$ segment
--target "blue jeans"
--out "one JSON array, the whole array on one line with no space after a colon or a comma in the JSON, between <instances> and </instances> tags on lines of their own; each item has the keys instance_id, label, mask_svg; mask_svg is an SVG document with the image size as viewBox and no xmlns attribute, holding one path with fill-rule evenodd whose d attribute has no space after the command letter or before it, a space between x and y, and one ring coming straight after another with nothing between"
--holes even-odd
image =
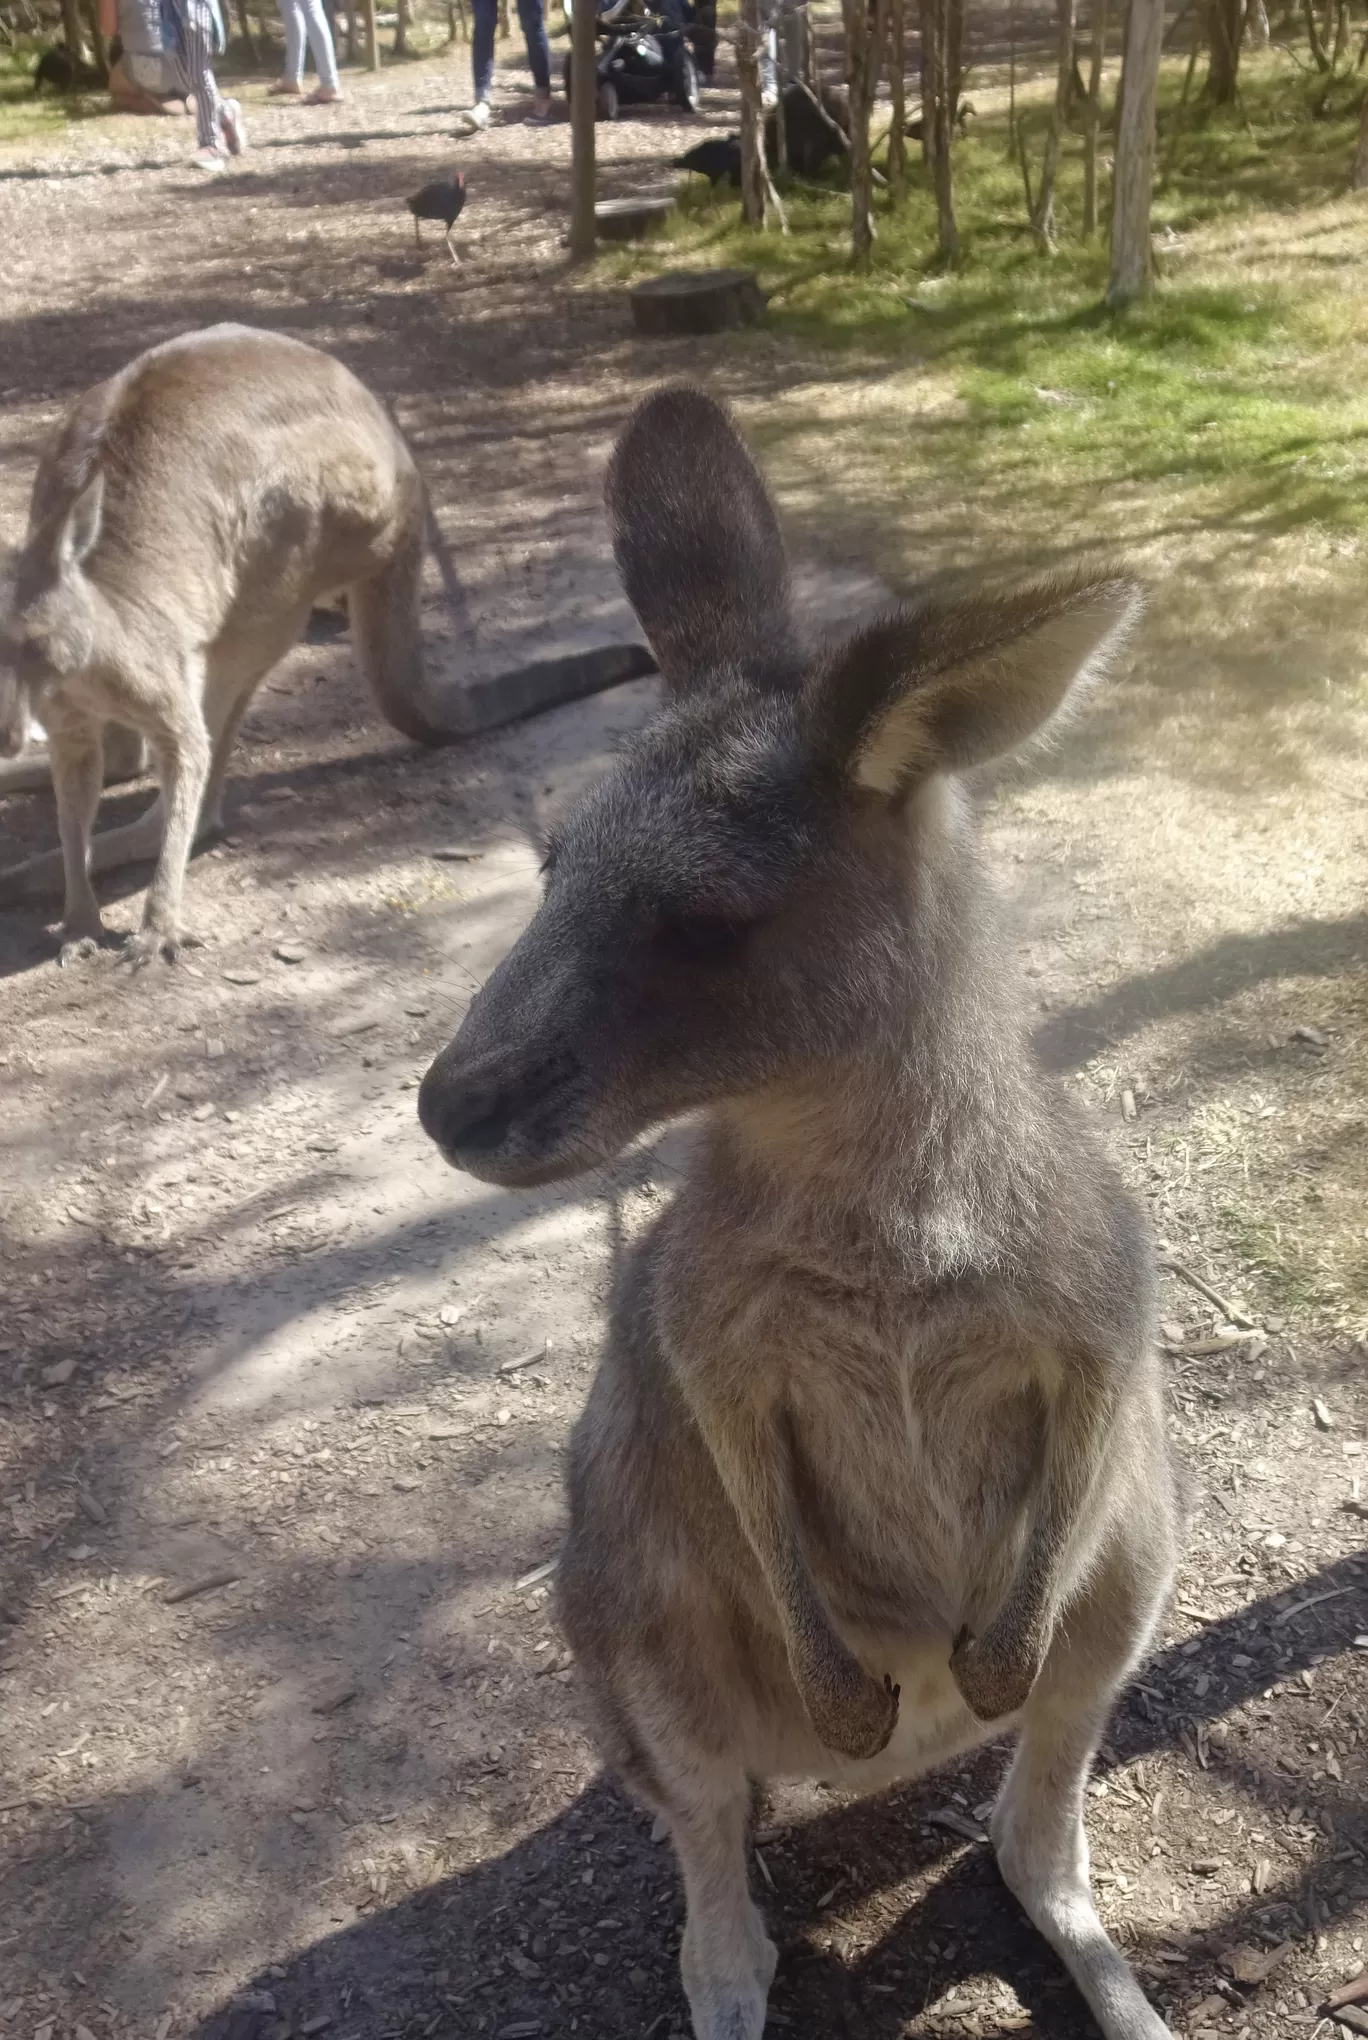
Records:
<instances>
[{"instance_id":1,"label":"blue jeans","mask_svg":"<svg viewBox=\"0 0 1368 2040\"><path fill-rule=\"evenodd\" d=\"M472 0L473 12L472 56L475 100L488 101L491 95L494 67L494 49L498 12L498 0ZM526 44L528 62L536 88L542 92L549 92L551 79L550 56L543 0L517 0L517 9Z\"/></svg>"}]
</instances>

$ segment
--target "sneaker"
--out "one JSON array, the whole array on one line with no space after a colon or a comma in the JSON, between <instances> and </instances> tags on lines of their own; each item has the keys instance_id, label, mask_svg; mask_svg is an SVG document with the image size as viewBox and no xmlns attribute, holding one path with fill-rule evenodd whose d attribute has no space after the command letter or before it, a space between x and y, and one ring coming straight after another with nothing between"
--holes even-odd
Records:
<instances>
[{"instance_id":1,"label":"sneaker","mask_svg":"<svg viewBox=\"0 0 1368 2040\"><path fill-rule=\"evenodd\" d=\"M240 105L236 98L222 101L221 124L224 141L230 155L236 157L243 154L247 146L247 132Z\"/></svg>"},{"instance_id":2,"label":"sneaker","mask_svg":"<svg viewBox=\"0 0 1368 2040\"><path fill-rule=\"evenodd\" d=\"M304 98L303 104L317 106L341 103L344 96L340 89L318 86Z\"/></svg>"},{"instance_id":3,"label":"sneaker","mask_svg":"<svg viewBox=\"0 0 1368 2040\"><path fill-rule=\"evenodd\" d=\"M191 166L207 174L219 174L225 169L225 158L221 150L214 148L200 149L191 160Z\"/></svg>"},{"instance_id":4,"label":"sneaker","mask_svg":"<svg viewBox=\"0 0 1368 2040\"><path fill-rule=\"evenodd\" d=\"M487 101L476 101L473 107L461 114L457 132L468 134L485 131L489 126L491 119L491 110Z\"/></svg>"},{"instance_id":5,"label":"sneaker","mask_svg":"<svg viewBox=\"0 0 1368 2040\"><path fill-rule=\"evenodd\" d=\"M530 113L525 118L525 125L544 126L550 123L553 117L552 97L548 91L546 94L536 93Z\"/></svg>"},{"instance_id":6,"label":"sneaker","mask_svg":"<svg viewBox=\"0 0 1368 2040\"><path fill-rule=\"evenodd\" d=\"M282 79L273 83L268 89L268 97L282 97L298 99L302 96L302 87L298 84L288 80Z\"/></svg>"}]
</instances>

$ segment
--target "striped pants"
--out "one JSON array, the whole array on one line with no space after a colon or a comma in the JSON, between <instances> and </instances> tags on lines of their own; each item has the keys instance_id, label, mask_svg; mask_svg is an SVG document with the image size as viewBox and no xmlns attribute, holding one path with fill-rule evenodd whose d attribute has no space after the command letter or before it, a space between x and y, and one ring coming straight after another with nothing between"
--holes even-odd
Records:
<instances>
[{"instance_id":1,"label":"striped pants","mask_svg":"<svg viewBox=\"0 0 1368 2040\"><path fill-rule=\"evenodd\" d=\"M179 87L185 96L193 97L196 109L198 146L202 149L220 149L222 145L222 103L212 66L214 35L214 15L204 0L176 0L184 44L180 50L168 49L167 55L177 71Z\"/></svg>"}]
</instances>

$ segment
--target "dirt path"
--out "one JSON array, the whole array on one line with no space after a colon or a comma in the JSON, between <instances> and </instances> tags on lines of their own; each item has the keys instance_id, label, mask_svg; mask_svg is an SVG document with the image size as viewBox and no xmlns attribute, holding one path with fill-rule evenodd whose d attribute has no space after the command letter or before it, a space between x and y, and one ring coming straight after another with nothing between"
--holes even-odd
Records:
<instances>
[{"instance_id":1,"label":"dirt path","mask_svg":"<svg viewBox=\"0 0 1368 2040\"><path fill-rule=\"evenodd\" d=\"M41 917L8 917L0 941L0 2034L20 2040L250 2040L682 2034L677 1893L667 1853L599 1777L546 1598L560 1520L558 1454L589 1379L611 1247L671 1185L672 1140L584 1186L513 1198L443 1172L415 1127L414 1080L530 907L539 827L651 707L647 682L441 757L418 754L374 720L344 645L300 648L259 698L230 783L231 837L193 865L187 908L205 944L173 971L57 973ZM1175 1429L1195 1473L1191 1557L1157 1657L1116 1718L1089 1810L1100 1901L1180 2031L1266 2037L1316 2029L1319 1998L1362 1960L1365 1923L1364 1291L1365 809L1348 757L1363 714L1279 695L1241 774L1214 767L1230 706L1219 629L1193 633L1203 684L1175 702L1162 666L1183 625L1169 617L1138 645L1128 692L1100 699L1057 755L995 791L989 840L1039 986L1041 1046L1095 1110L1153 1207L1166 1251L1223 1292L1229 1318L1178 1276L1164 1282ZM432 64L361 82L335 113L251 106L256 145L240 177L197 186L166 129L94 129L42 168L0 158L0 539L16 539L40 436L75 392L157 338L222 316L248 317L333 346L394 403L425 464L453 560L477 610L527 625L602 574L597 479L613 429L640 388L687 365L758 420L828 419L870 385L771 332L683 349L640 349L614 291L566 277L559 246L567 134L504 126L458 152L444 139L466 78ZM973 1830L1001 1767L995 1754L856 1810L825 1789L777 1795L762 1812L756 1877L784 1948L772 2024L795 2037L1089 2032L1076 1997L1010 1905ZM805 452L790 431L781 468L795 529L834 556L865 557L877 519L828 443ZM414 252L400 197L459 154L471 177L463 269ZM611 187L652 180L679 137L668 115L601 129ZM49 801L0 805L4 856L51 840ZM947 499L917 529L933 553L964 513ZM123 927L139 903L133 880L104 888ZM1273 785L1263 766L1296 739L1304 762ZM905 569L879 513L879 567Z\"/></svg>"}]
</instances>

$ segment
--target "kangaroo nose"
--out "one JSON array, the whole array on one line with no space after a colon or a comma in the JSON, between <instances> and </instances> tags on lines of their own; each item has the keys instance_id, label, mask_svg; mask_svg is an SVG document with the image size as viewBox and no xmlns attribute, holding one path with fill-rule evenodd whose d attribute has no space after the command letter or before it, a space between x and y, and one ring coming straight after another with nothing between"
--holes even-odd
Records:
<instances>
[{"instance_id":1,"label":"kangaroo nose","mask_svg":"<svg viewBox=\"0 0 1368 2040\"><path fill-rule=\"evenodd\" d=\"M450 1161L494 1153L506 1138L513 1117L514 1101L511 1093L488 1081L464 1079L445 1068L441 1057L427 1071L419 1090L418 1115L423 1129Z\"/></svg>"}]
</instances>

